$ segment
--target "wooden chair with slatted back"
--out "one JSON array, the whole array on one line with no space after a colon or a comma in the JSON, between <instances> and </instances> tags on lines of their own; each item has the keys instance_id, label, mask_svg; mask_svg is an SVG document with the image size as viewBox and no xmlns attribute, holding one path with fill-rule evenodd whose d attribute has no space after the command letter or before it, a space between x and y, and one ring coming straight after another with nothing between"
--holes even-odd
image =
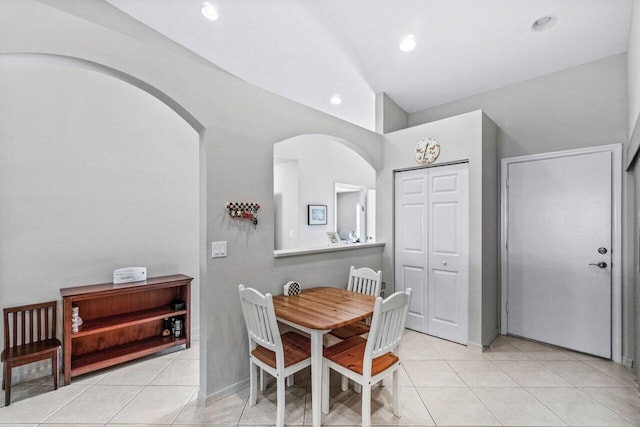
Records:
<instances>
[{"instance_id":1,"label":"wooden chair with slatted back","mask_svg":"<svg viewBox=\"0 0 640 427\"><path fill-rule=\"evenodd\" d=\"M54 384L54 388L58 389L58 351L62 344L56 337L56 301L8 308L4 308L4 349L0 356L0 360L4 364L2 385L5 392L5 406L10 406L10 399L12 375L12 368L41 360L51 359Z\"/></svg>"},{"instance_id":2,"label":"wooden chair with slatted back","mask_svg":"<svg viewBox=\"0 0 640 427\"><path fill-rule=\"evenodd\" d=\"M348 281L347 290L368 295L377 297L380 295L381 281L381 271L376 272L370 268L364 267L356 269L354 266L351 266ZM367 322L359 321L331 331L330 334L341 339L346 339L358 335L362 335L369 332L369 326Z\"/></svg>"},{"instance_id":3,"label":"wooden chair with slatted back","mask_svg":"<svg viewBox=\"0 0 640 427\"><path fill-rule=\"evenodd\" d=\"M254 406L257 401L257 368L260 368L276 378L277 388L276 426L280 427L284 426L285 404L285 378L311 365L311 344L308 338L294 332L290 332L280 335L271 294L264 295L254 289L239 285L239 293L249 339L250 360L250 406Z\"/></svg>"},{"instance_id":4,"label":"wooden chair with slatted back","mask_svg":"<svg viewBox=\"0 0 640 427\"><path fill-rule=\"evenodd\" d=\"M372 296L379 297L381 289L381 271L375 271L367 267L363 267L356 269L353 265L350 268L347 290ZM358 321L330 331L330 335L343 340L356 336L363 335L369 332L369 328L370 319L366 319L362 321ZM348 388L348 377L342 376L341 390L346 391ZM361 392L357 384L353 386L357 392Z\"/></svg>"},{"instance_id":5,"label":"wooden chair with slatted back","mask_svg":"<svg viewBox=\"0 0 640 427\"><path fill-rule=\"evenodd\" d=\"M349 279L347 287L347 290L372 296L378 297L380 293L381 281L381 271L376 272L370 268L364 267L356 269L353 265L350 268Z\"/></svg>"},{"instance_id":6,"label":"wooden chair with slatted back","mask_svg":"<svg viewBox=\"0 0 640 427\"><path fill-rule=\"evenodd\" d=\"M399 381L398 370L400 363L398 356L394 353L397 349L404 332L411 294L411 288L407 288L406 292L397 292L384 300L380 296L376 300L369 334L366 340L359 336L352 337L333 346L324 349L323 354L322 401L322 413L329 414L329 392L330 368L351 379L362 386L362 426L371 426L371 387L391 373L393 374L393 411L396 416L400 418L399 393Z\"/></svg>"}]
</instances>

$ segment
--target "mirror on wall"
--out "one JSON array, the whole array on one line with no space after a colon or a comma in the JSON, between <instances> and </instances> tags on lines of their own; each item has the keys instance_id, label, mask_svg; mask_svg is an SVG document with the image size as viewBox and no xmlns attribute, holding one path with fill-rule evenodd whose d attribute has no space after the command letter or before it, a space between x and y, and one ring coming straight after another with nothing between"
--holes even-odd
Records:
<instances>
[{"instance_id":1,"label":"mirror on wall","mask_svg":"<svg viewBox=\"0 0 640 427\"><path fill-rule=\"evenodd\" d=\"M274 170L275 249L303 249L330 246L328 233L336 232L342 241L338 244L345 244L353 242L375 242L375 188L376 174L374 168L356 152L337 139L326 135L303 135L275 143L273 164ZM307 218L309 205L327 206L326 224L315 224Z\"/></svg>"}]
</instances>

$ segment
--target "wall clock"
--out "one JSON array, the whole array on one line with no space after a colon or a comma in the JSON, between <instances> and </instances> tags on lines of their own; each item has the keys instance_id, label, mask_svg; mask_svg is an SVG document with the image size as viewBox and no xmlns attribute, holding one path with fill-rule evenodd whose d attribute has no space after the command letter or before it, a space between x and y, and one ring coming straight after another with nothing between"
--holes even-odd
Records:
<instances>
[{"instance_id":1,"label":"wall clock","mask_svg":"<svg viewBox=\"0 0 640 427\"><path fill-rule=\"evenodd\" d=\"M435 139L431 138L424 138L417 143L415 151L415 157L417 162L421 164L429 164L434 162L437 158L440 152L440 145Z\"/></svg>"}]
</instances>

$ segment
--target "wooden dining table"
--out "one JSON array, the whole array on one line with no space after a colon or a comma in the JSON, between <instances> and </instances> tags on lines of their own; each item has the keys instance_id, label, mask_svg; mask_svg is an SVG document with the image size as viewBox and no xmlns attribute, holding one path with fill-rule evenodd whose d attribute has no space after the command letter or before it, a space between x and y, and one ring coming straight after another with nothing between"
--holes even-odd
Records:
<instances>
[{"instance_id":1,"label":"wooden dining table","mask_svg":"<svg viewBox=\"0 0 640 427\"><path fill-rule=\"evenodd\" d=\"M372 316L375 302L375 297L370 296L332 287L317 287L303 290L300 294L293 296L278 295L273 297L273 302L277 319L283 323L310 334L311 342L312 412L313 426L320 426L321 422L322 359L323 355L323 335L335 329Z\"/></svg>"}]
</instances>

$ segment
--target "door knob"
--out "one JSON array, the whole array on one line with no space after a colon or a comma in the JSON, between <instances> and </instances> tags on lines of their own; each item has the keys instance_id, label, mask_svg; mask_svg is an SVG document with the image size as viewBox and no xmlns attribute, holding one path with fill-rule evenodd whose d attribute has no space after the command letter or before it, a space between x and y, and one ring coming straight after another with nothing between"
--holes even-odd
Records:
<instances>
[{"instance_id":1,"label":"door knob","mask_svg":"<svg viewBox=\"0 0 640 427\"><path fill-rule=\"evenodd\" d=\"M597 267L602 269L607 268L608 264L605 262L600 262L596 263L589 263L589 265L592 265L597 266Z\"/></svg>"},{"instance_id":2,"label":"door knob","mask_svg":"<svg viewBox=\"0 0 640 427\"><path fill-rule=\"evenodd\" d=\"M446 266L447 265L447 261L442 261L442 264Z\"/></svg>"}]
</instances>

